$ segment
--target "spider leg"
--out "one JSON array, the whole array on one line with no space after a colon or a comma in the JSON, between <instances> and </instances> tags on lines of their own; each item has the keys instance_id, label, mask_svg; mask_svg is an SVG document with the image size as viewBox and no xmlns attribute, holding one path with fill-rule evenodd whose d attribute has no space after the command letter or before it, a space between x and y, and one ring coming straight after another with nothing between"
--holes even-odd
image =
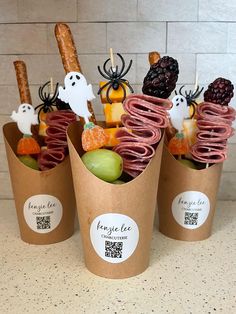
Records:
<instances>
[{"instance_id":1,"label":"spider leg","mask_svg":"<svg viewBox=\"0 0 236 314\"><path fill-rule=\"evenodd\" d=\"M120 80L120 81L125 83L129 88L132 94L133 92L134 94L134 90L133 89L127 80L121 79Z\"/></svg>"},{"instance_id":2,"label":"spider leg","mask_svg":"<svg viewBox=\"0 0 236 314\"><path fill-rule=\"evenodd\" d=\"M199 85L196 86L198 87L194 90L193 95L198 92L199 88Z\"/></svg>"},{"instance_id":3,"label":"spider leg","mask_svg":"<svg viewBox=\"0 0 236 314\"><path fill-rule=\"evenodd\" d=\"M43 107L41 108L40 109L38 113L38 121L40 124L40 114L43 109Z\"/></svg>"},{"instance_id":4,"label":"spider leg","mask_svg":"<svg viewBox=\"0 0 236 314\"><path fill-rule=\"evenodd\" d=\"M42 88L40 85L38 92L39 97L43 102L44 100L44 98L42 92Z\"/></svg>"},{"instance_id":5,"label":"spider leg","mask_svg":"<svg viewBox=\"0 0 236 314\"><path fill-rule=\"evenodd\" d=\"M194 93L193 96L194 100L195 99L200 96L200 95L202 92L204 88L203 86L199 91Z\"/></svg>"},{"instance_id":6,"label":"spider leg","mask_svg":"<svg viewBox=\"0 0 236 314\"><path fill-rule=\"evenodd\" d=\"M191 116L190 117L191 120L194 116L196 112L196 109L194 104L192 103L190 103L190 107L194 108L193 109L193 112Z\"/></svg>"},{"instance_id":7,"label":"spider leg","mask_svg":"<svg viewBox=\"0 0 236 314\"><path fill-rule=\"evenodd\" d=\"M182 94L182 89L186 86L184 85L180 87L182 88L179 89L179 93L181 96L185 96Z\"/></svg>"},{"instance_id":8,"label":"spider leg","mask_svg":"<svg viewBox=\"0 0 236 314\"><path fill-rule=\"evenodd\" d=\"M124 86L123 82L120 82L120 86L122 87L124 94L124 98L123 96L122 102L125 100L126 96L126 90Z\"/></svg>"},{"instance_id":9,"label":"spider leg","mask_svg":"<svg viewBox=\"0 0 236 314\"><path fill-rule=\"evenodd\" d=\"M108 82L101 87L100 88L97 93L99 95L104 88L110 84L112 83L110 81Z\"/></svg>"},{"instance_id":10,"label":"spider leg","mask_svg":"<svg viewBox=\"0 0 236 314\"><path fill-rule=\"evenodd\" d=\"M109 103L112 104L112 102L109 96L110 89L112 88L112 84L110 84L110 86L108 88L106 93L106 97Z\"/></svg>"},{"instance_id":11,"label":"spider leg","mask_svg":"<svg viewBox=\"0 0 236 314\"><path fill-rule=\"evenodd\" d=\"M97 67L99 72L101 75L101 77L102 75L105 79L110 80L110 77L109 77L103 73L102 72L100 68L100 66Z\"/></svg>"},{"instance_id":12,"label":"spider leg","mask_svg":"<svg viewBox=\"0 0 236 314\"><path fill-rule=\"evenodd\" d=\"M175 95L177 95L178 94L176 90L175 91Z\"/></svg>"},{"instance_id":13,"label":"spider leg","mask_svg":"<svg viewBox=\"0 0 236 314\"><path fill-rule=\"evenodd\" d=\"M117 73L117 76L120 76L122 73L125 67L125 63L124 58L120 55L122 54L117 53L117 54L119 57L121 61L121 65L122 63L121 68L121 69L119 73Z\"/></svg>"},{"instance_id":14,"label":"spider leg","mask_svg":"<svg viewBox=\"0 0 236 314\"><path fill-rule=\"evenodd\" d=\"M110 58L109 58L104 62L103 67L104 72L108 75L109 78L111 75L109 71L111 68L112 73L113 71L112 67L111 66L109 70L106 69L107 62L108 63L110 60Z\"/></svg>"},{"instance_id":15,"label":"spider leg","mask_svg":"<svg viewBox=\"0 0 236 314\"><path fill-rule=\"evenodd\" d=\"M186 89L185 92L185 97L186 99L188 95Z\"/></svg>"},{"instance_id":16,"label":"spider leg","mask_svg":"<svg viewBox=\"0 0 236 314\"><path fill-rule=\"evenodd\" d=\"M42 94L43 92L43 91L45 88L50 82L51 81L47 81L41 88L42 90ZM45 94L45 93L44 92L44 94Z\"/></svg>"},{"instance_id":17,"label":"spider leg","mask_svg":"<svg viewBox=\"0 0 236 314\"><path fill-rule=\"evenodd\" d=\"M130 62L126 70L127 71L123 71L125 72L121 75L120 74L120 78L124 77L128 72L130 69L133 61L131 59Z\"/></svg>"},{"instance_id":18,"label":"spider leg","mask_svg":"<svg viewBox=\"0 0 236 314\"><path fill-rule=\"evenodd\" d=\"M38 105L34 108L36 110L45 104L40 104Z\"/></svg>"}]
</instances>

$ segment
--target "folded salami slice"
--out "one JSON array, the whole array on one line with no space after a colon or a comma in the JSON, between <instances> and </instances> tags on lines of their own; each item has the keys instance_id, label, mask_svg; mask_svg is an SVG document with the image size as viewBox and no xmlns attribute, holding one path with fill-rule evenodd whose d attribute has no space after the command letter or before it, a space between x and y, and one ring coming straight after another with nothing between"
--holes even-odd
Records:
<instances>
[{"instance_id":1,"label":"folded salami slice","mask_svg":"<svg viewBox=\"0 0 236 314\"><path fill-rule=\"evenodd\" d=\"M204 163L216 163L223 162L227 157L227 142L228 138L234 134L234 130L232 127L232 122L235 120L236 112L233 107L227 106L223 106L216 104L207 102L203 102L197 106L197 127L198 125L197 139L196 143L191 147L191 153L194 160Z\"/></svg>"},{"instance_id":2,"label":"folded salami slice","mask_svg":"<svg viewBox=\"0 0 236 314\"><path fill-rule=\"evenodd\" d=\"M47 170L54 168L55 166L63 161L65 157L65 154L61 151L59 151L51 149L47 149L43 151L42 151L38 159L38 162L40 170L44 171Z\"/></svg>"},{"instance_id":3,"label":"folded salami slice","mask_svg":"<svg viewBox=\"0 0 236 314\"><path fill-rule=\"evenodd\" d=\"M144 170L155 153L154 145L156 146L160 140L162 135L161 129L166 127L168 124L168 119L167 110L172 107L171 101L146 95L131 94L126 98L123 105L125 110L127 113L120 118L125 128L117 131L116 136L120 142L120 143L112 149L123 157L123 171L134 177L138 176Z\"/></svg>"},{"instance_id":4,"label":"folded salami slice","mask_svg":"<svg viewBox=\"0 0 236 314\"><path fill-rule=\"evenodd\" d=\"M235 120L235 116L236 112L235 112L234 108L233 108L229 106L223 106L221 105L208 102L202 102L197 108L197 119L200 120L202 119L219 123L222 122L231 125L234 120Z\"/></svg>"},{"instance_id":5,"label":"folded salami slice","mask_svg":"<svg viewBox=\"0 0 236 314\"><path fill-rule=\"evenodd\" d=\"M124 115L121 117L121 121L126 128L121 129L117 131L116 136L121 142L124 142L132 140L133 141L146 143L150 145L157 143L160 140L161 136L161 132L160 128L151 127L148 123L145 127L142 121L141 120L136 118L129 115ZM131 132L127 130L132 130L132 132Z\"/></svg>"},{"instance_id":6,"label":"folded salami slice","mask_svg":"<svg viewBox=\"0 0 236 314\"><path fill-rule=\"evenodd\" d=\"M60 125L64 123L68 124L67 125L75 121L76 121L76 116L73 111L69 110L61 110L57 111L54 111L47 113L46 120L47 125L55 125L59 124Z\"/></svg>"},{"instance_id":7,"label":"folded salami slice","mask_svg":"<svg viewBox=\"0 0 236 314\"><path fill-rule=\"evenodd\" d=\"M59 111L53 111L47 114L46 122L48 126L46 133L47 135L45 139L45 143L47 144L47 149L42 152L38 160L39 166L41 170L47 170L52 168L63 161L68 152L66 133L67 128L71 122L76 121L76 115L70 110L61 110Z\"/></svg>"},{"instance_id":8,"label":"folded salami slice","mask_svg":"<svg viewBox=\"0 0 236 314\"><path fill-rule=\"evenodd\" d=\"M45 142L47 138L58 139L65 141L64 140L66 141L66 129L68 129L63 126L62 127L58 126L51 126L51 125L47 128L46 132L47 136L45 140Z\"/></svg>"},{"instance_id":9,"label":"folded salami slice","mask_svg":"<svg viewBox=\"0 0 236 314\"><path fill-rule=\"evenodd\" d=\"M124 108L131 116L136 118L144 124L148 124L156 128L164 128L168 126L167 112L172 106L172 102L167 99L163 99L151 96L146 95L142 95L132 94L126 98L124 104Z\"/></svg>"},{"instance_id":10,"label":"folded salami slice","mask_svg":"<svg viewBox=\"0 0 236 314\"><path fill-rule=\"evenodd\" d=\"M191 151L193 159L203 163L216 163L223 162L227 157L227 153L226 142L218 143L214 143L208 142L207 145L203 142L198 142L197 145L192 146L192 151Z\"/></svg>"},{"instance_id":11,"label":"folded salami slice","mask_svg":"<svg viewBox=\"0 0 236 314\"><path fill-rule=\"evenodd\" d=\"M60 150L65 152L67 151L67 147L68 145L66 139L65 141L61 140L60 139L56 140L52 138L47 138L45 142L46 142L47 146L47 149L51 149Z\"/></svg>"},{"instance_id":12,"label":"folded salami slice","mask_svg":"<svg viewBox=\"0 0 236 314\"><path fill-rule=\"evenodd\" d=\"M228 124L224 123L219 123L211 121L199 120L197 123L199 131L197 133L197 139L202 140L206 140L209 142L218 142L224 140L226 140L233 135L234 131L232 127Z\"/></svg>"},{"instance_id":13,"label":"folded salami slice","mask_svg":"<svg viewBox=\"0 0 236 314\"><path fill-rule=\"evenodd\" d=\"M137 175L141 173L146 167L150 160L154 155L155 153L155 149L151 146L147 144L144 143L143 142L141 146L140 143L132 142L123 142L114 147L114 151L121 155L123 159L123 169L124 171L132 176L135 174Z\"/></svg>"}]
</instances>

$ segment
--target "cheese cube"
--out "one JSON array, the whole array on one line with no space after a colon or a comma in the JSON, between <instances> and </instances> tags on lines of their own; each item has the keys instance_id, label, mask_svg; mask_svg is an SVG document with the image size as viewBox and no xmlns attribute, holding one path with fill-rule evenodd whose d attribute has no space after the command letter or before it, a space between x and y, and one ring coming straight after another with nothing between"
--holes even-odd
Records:
<instances>
[{"instance_id":1,"label":"cheese cube","mask_svg":"<svg viewBox=\"0 0 236 314\"><path fill-rule=\"evenodd\" d=\"M124 92L121 86L118 86L120 87L116 90L115 90L111 87L109 91L109 97L112 102L122 102L124 99ZM100 94L102 104L110 102L107 99L106 94L107 90L110 85L108 85L102 90ZM125 87L126 95L127 97L130 93L130 91L127 85L124 82L123 86ZM99 86L101 87L105 85L108 82L103 82L105 81L101 82L100 82Z\"/></svg>"},{"instance_id":2,"label":"cheese cube","mask_svg":"<svg viewBox=\"0 0 236 314\"><path fill-rule=\"evenodd\" d=\"M119 144L120 142L116 137L116 132L122 128L107 128L105 129L104 130L106 135L108 139L105 146L108 147L113 147Z\"/></svg>"},{"instance_id":3,"label":"cheese cube","mask_svg":"<svg viewBox=\"0 0 236 314\"><path fill-rule=\"evenodd\" d=\"M117 102L115 103L111 103L113 104L107 103L103 104L104 108L104 111L106 126L109 126L108 127L121 125L121 116L126 113L123 108L123 104L119 102L117 104Z\"/></svg>"}]
</instances>

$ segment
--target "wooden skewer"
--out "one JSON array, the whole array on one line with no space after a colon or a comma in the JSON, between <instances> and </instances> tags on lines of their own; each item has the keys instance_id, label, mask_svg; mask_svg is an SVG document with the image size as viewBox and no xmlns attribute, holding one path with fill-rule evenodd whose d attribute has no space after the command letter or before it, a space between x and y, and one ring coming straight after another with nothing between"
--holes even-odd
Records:
<instances>
[{"instance_id":1,"label":"wooden skewer","mask_svg":"<svg viewBox=\"0 0 236 314\"><path fill-rule=\"evenodd\" d=\"M195 83L194 91L196 91L198 84L198 72L196 72Z\"/></svg>"},{"instance_id":2,"label":"wooden skewer","mask_svg":"<svg viewBox=\"0 0 236 314\"><path fill-rule=\"evenodd\" d=\"M51 76L50 81L50 94L54 95L52 94L54 94L53 83L53 79Z\"/></svg>"},{"instance_id":3,"label":"wooden skewer","mask_svg":"<svg viewBox=\"0 0 236 314\"><path fill-rule=\"evenodd\" d=\"M114 65L114 59L113 50L114 49L110 48L110 57L112 68L116 67Z\"/></svg>"}]
</instances>

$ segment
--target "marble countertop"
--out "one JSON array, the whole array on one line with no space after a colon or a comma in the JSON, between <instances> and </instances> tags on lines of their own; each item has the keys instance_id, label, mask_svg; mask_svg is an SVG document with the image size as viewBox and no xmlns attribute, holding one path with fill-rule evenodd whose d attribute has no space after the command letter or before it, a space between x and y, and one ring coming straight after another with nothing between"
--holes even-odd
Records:
<instances>
[{"instance_id":1,"label":"marble countertop","mask_svg":"<svg viewBox=\"0 0 236 314\"><path fill-rule=\"evenodd\" d=\"M236 202L228 201L218 202L217 210L214 222L213 234L209 239L199 242L185 242L169 239L155 230L153 236L151 251L150 267L142 274L133 278L118 280L105 279L94 275L85 268L83 261L80 233L77 229L74 235L66 241L52 245L40 246L26 244L20 239L14 203L10 200L2 200L0 210L0 313L70 313L92 313L133 313L138 314L145 313L176 313L180 314L185 313L202 314L221 313L228 314L236 312Z\"/></svg>"}]
</instances>

